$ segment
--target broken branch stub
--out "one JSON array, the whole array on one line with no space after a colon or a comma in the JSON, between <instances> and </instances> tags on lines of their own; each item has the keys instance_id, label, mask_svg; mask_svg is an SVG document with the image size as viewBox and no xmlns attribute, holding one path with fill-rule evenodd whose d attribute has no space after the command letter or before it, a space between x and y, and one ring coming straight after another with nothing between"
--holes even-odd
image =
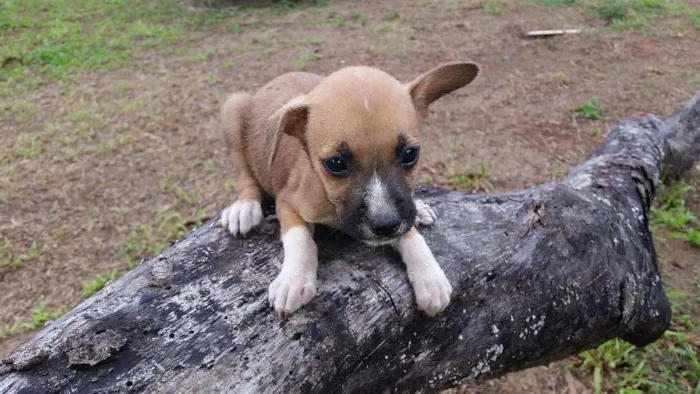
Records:
<instances>
[{"instance_id":1,"label":"broken branch stub","mask_svg":"<svg viewBox=\"0 0 700 394\"><path fill-rule=\"evenodd\" d=\"M281 251L277 225L271 218L264 221L258 235L234 240L212 220L154 258L144 262L66 314L3 359L0 365L0 393L116 392L187 393L328 392L432 392L473 379L483 379L564 358L617 336L640 346L656 340L669 325L671 311L658 274L648 217L661 170L680 171L699 158L697 142L700 138L700 93L684 110L662 122L652 115L626 119L615 126L601 147L559 183L498 195L471 195L434 188L419 188L416 195L432 205L440 217L435 227L421 230L454 287L454 296L448 309L436 318L428 318L415 310L412 291L397 253L387 248L372 249L334 233L319 231L319 293L309 305L287 319L279 320L267 305L267 287L279 270Z\"/></svg>"}]
</instances>

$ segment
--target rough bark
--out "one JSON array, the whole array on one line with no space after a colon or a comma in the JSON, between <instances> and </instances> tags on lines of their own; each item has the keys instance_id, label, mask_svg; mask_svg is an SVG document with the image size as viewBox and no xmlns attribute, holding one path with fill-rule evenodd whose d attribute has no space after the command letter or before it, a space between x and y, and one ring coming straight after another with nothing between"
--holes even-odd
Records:
<instances>
[{"instance_id":1,"label":"rough bark","mask_svg":"<svg viewBox=\"0 0 700 394\"><path fill-rule=\"evenodd\" d=\"M189 393L431 392L472 379L484 379L565 357L617 336L640 346L656 340L669 325L671 311L658 275L656 260L647 218L661 172L686 170L700 155L700 93L685 109L663 121L651 115L626 119L615 126L602 146L562 182L500 195L470 195L433 188L420 188L416 194L434 206L440 218L435 227L421 230L454 287L454 297L446 312L433 319L416 312L412 291L397 253L389 249L372 249L337 234L318 232L320 259L318 296L306 307L286 320L279 320L267 305L267 287L279 270L281 249L275 220L267 218L258 235L236 241L211 221L112 283L21 345L0 363L0 393L114 393L118 392Z\"/></svg>"}]
</instances>

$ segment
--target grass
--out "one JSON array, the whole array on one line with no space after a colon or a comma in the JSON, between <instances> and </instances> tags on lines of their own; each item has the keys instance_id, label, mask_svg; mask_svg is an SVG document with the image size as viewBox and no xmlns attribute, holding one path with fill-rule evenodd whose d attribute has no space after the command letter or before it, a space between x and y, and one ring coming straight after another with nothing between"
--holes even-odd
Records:
<instances>
[{"instance_id":1,"label":"grass","mask_svg":"<svg viewBox=\"0 0 700 394\"><path fill-rule=\"evenodd\" d=\"M495 0L487 0L483 8L485 14L490 15L503 15L505 12L503 5L499 2Z\"/></svg>"},{"instance_id":2,"label":"grass","mask_svg":"<svg viewBox=\"0 0 700 394\"><path fill-rule=\"evenodd\" d=\"M355 11L351 11L348 16L348 18L358 23L362 26L365 26L367 23L367 16L359 12Z\"/></svg>"},{"instance_id":3,"label":"grass","mask_svg":"<svg viewBox=\"0 0 700 394\"><path fill-rule=\"evenodd\" d=\"M573 108L571 111L574 118L584 118L590 120L600 120L603 118L602 113L602 109L597 99L593 98L580 106Z\"/></svg>"},{"instance_id":4,"label":"grass","mask_svg":"<svg viewBox=\"0 0 700 394\"><path fill-rule=\"evenodd\" d=\"M273 7L258 9L239 7L232 9L204 11L195 13L186 12L181 1L169 0L114 0L106 1L84 0L4 0L0 9L0 37L3 44L0 48L0 97L9 97L30 89L34 89L49 81L69 81L80 71L104 71L126 66L133 66L144 51L155 50L161 51L187 41L189 32L226 22L231 33L239 33L251 15L267 18L304 6L302 1L281 1ZM31 70L32 78L26 78L27 70ZM316 1L314 5L324 5L324 1Z\"/></svg>"},{"instance_id":5,"label":"grass","mask_svg":"<svg viewBox=\"0 0 700 394\"><path fill-rule=\"evenodd\" d=\"M485 162L483 160L480 164L480 168L479 173L461 172L457 172L452 175L449 180L452 185L453 186L459 189L475 193L480 191L491 192L493 189L492 185L488 179Z\"/></svg>"},{"instance_id":6,"label":"grass","mask_svg":"<svg viewBox=\"0 0 700 394\"><path fill-rule=\"evenodd\" d=\"M697 309L700 301L699 297L690 297L680 292L669 292L668 296L672 301L673 317L670 329L666 331L662 338L642 350L620 339L614 339L599 345L597 348L582 352L570 367L593 374L594 393L610 392L628 394L645 393L700 393L700 365L697 358L697 344L693 340L698 332Z\"/></svg>"},{"instance_id":7,"label":"grass","mask_svg":"<svg viewBox=\"0 0 700 394\"><path fill-rule=\"evenodd\" d=\"M37 248L34 244L25 251L23 252L18 252L17 249L13 249L10 240L3 235L0 239L0 268L5 267L9 267L20 268L25 262L37 261L39 256Z\"/></svg>"},{"instance_id":8,"label":"grass","mask_svg":"<svg viewBox=\"0 0 700 394\"><path fill-rule=\"evenodd\" d=\"M39 141L37 136L29 134L24 133L19 135L18 135L13 146L13 154L15 158L20 159L30 159L35 157L39 155L41 150Z\"/></svg>"},{"instance_id":9,"label":"grass","mask_svg":"<svg viewBox=\"0 0 700 394\"><path fill-rule=\"evenodd\" d=\"M28 331L35 330L43 326L46 322L55 320L61 316L64 312L62 309L52 309L48 307L48 302L44 300L39 303L36 307L32 309L30 316L24 320L4 327L0 327L0 340L4 339L19 332L26 330Z\"/></svg>"},{"instance_id":10,"label":"grass","mask_svg":"<svg viewBox=\"0 0 700 394\"><path fill-rule=\"evenodd\" d=\"M32 120L36 118L37 113L37 109L35 105L30 102L26 101L15 101L5 106L2 109L12 116L17 118L18 120L27 122ZM3 117L3 114L0 110L0 121Z\"/></svg>"},{"instance_id":11,"label":"grass","mask_svg":"<svg viewBox=\"0 0 700 394\"><path fill-rule=\"evenodd\" d=\"M117 278L121 274L116 270L110 270L92 279L83 282L82 286L82 290L83 294L86 298L89 298L100 290L109 282Z\"/></svg>"},{"instance_id":12,"label":"grass","mask_svg":"<svg viewBox=\"0 0 700 394\"><path fill-rule=\"evenodd\" d=\"M295 70L302 71L306 70L310 62L318 61L322 58L321 55L313 51L306 51L301 53L298 58L291 63L291 67Z\"/></svg>"},{"instance_id":13,"label":"grass","mask_svg":"<svg viewBox=\"0 0 700 394\"><path fill-rule=\"evenodd\" d=\"M122 230L124 237L120 254L120 257L127 261L127 265L131 268L137 264L141 259L151 257L160 253L169 243L183 238L191 228L199 227L207 218L206 213L213 207L209 205L198 210L193 219L187 220L180 213L176 212L163 210L158 215L155 225L145 224L126 230Z\"/></svg>"},{"instance_id":14,"label":"grass","mask_svg":"<svg viewBox=\"0 0 700 394\"><path fill-rule=\"evenodd\" d=\"M395 30L396 28L396 23L392 22L383 22L376 25L371 30L375 33L380 33L391 32Z\"/></svg>"},{"instance_id":15,"label":"grass","mask_svg":"<svg viewBox=\"0 0 700 394\"><path fill-rule=\"evenodd\" d=\"M560 7L574 5L578 2L575 0L536 0L537 3L550 7Z\"/></svg>"},{"instance_id":16,"label":"grass","mask_svg":"<svg viewBox=\"0 0 700 394\"><path fill-rule=\"evenodd\" d=\"M662 190L657 201L657 206L651 208L650 217L650 225L654 228L664 228L668 230L670 236L684 240L687 243L695 247L700 248L700 232L694 226L698 226L700 223L697 218L693 213L686 205L685 196L689 193L694 192L694 188L690 186L682 184L678 184Z\"/></svg>"}]
</instances>

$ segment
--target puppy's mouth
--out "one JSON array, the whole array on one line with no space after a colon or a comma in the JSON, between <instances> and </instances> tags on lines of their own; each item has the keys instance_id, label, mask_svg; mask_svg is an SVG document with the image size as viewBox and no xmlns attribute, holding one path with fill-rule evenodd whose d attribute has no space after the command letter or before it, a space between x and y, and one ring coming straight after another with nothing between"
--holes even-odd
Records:
<instances>
[{"instance_id":1,"label":"puppy's mouth","mask_svg":"<svg viewBox=\"0 0 700 394\"><path fill-rule=\"evenodd\" d=\"M376 228L374 228L369 224L363 224L361 227L361 234L360 241L371 246L379 246L393 244L412 227L403 220L393 232L384 232L380 231L377 234Z\"/></svg>"}]
</instances>

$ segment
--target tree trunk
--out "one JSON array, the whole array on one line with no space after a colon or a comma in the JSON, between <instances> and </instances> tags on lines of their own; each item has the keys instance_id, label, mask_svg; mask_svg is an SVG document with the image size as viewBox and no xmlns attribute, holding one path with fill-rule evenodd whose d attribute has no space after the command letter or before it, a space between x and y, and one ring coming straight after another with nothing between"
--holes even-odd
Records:
<instances>
[{"instance_id":1,"label":"tree trunk","mask_svg":"<svg viewBox=\"0 0 700 394\"><path fill-rule=\"evenodd\" d=\"M313 302L285 320L278 319L267 304L267 287L279 271L281 252L277 224L268 217L258 235L236 240L215 224L218 217L117 280L35 335L0 362L0 393L105 393L128 392L169 393L331 393L432 392L473 379L483 379L561 359L618 336L639 346L655 341L668 326L671 312L660 281L647 218L661 172L686 170L700 155L700 92L684 110L663 121L651 115L626 119L615 126L602 146L562 182L500 195L473 195L421 187L416 194L432 205L440 218L435 226L421 231L455 289L449 309L433 319L416 312L412 291L397 253L388 248L371 249L336 233L319 231L319 290Z\"/></svg>"}]
</instances>

